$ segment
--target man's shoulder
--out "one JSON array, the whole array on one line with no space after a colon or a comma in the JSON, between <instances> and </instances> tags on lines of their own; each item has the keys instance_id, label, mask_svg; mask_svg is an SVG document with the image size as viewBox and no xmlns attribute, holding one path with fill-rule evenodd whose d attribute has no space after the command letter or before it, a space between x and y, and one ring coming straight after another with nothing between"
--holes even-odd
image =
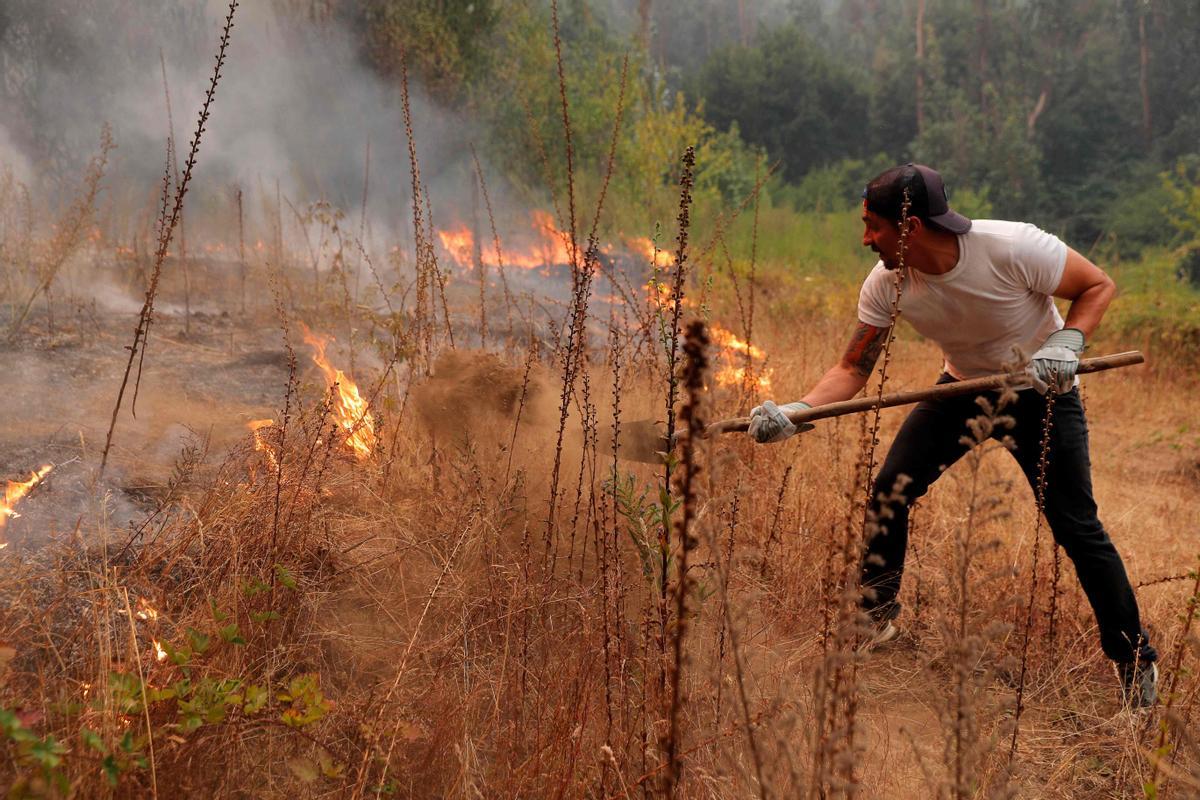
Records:
<instances>
[{"instance_id":1,"label":"man's shoulder","mask_svg":"<svg viewBox=\"0 0 1200 800\"><path fill-rule=\"evenodd\" d=\"M1010 241L1033 230L1037 230L1036 226L1026 222L1018 221L983 219L976 219L972 221L970 230L964 235L973 239L982 240L990 239Z\"/></svg>"},{"instance_id":2,"label":"man's shoulder","mask_svg":"<svg viewBox=\"0 0 1200 800\"><path fill-rule=\"evenodd\" d=\"M1031 223L1017 221L995 220L973 220L971 228L966 235L968 251L995 263L1006 262L1010 260L1023 261L1030 257L1039 257L1044 254L1056 255L1062 247L1061 241L1054 235Z\"/></svg>"}]
</instances>

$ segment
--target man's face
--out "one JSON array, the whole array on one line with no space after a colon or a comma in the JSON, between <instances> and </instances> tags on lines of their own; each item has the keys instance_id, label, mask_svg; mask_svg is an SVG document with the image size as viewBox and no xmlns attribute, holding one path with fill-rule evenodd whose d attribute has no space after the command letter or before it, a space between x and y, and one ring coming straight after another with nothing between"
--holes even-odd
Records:
<instances>
[{"instance_id":1,"label":"man's face","mask_svg":"<svg viewBox=\"0 0 1200 800\"><path fill-rule=\"evenodd\" d=\"M864 225L862 244L878 254L885 267L890 270L896 269L899 265L899 248L900 238L898 226L894 223L867 209L864 201L862 218Z\"/></svg>"}]
</instances>

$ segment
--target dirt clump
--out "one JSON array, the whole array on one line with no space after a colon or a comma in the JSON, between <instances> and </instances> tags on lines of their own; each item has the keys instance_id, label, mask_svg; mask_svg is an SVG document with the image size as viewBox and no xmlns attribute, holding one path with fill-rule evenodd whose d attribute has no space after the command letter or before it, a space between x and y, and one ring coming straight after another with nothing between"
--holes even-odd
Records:
<instances>
[{"instance_id":1,"label":"dirt clump","mask_svg":"<svg viewBox=\"0 0 1200 800\"><path fill-rule=\"evenodd\" d=\"M413 389L413 398L420 417L437 437L459 442L481 438L496 430L498 421L515 423L519 415L522 426L541 426L547 420L548 396L545 388L548 384L544 369L536 365L530 370L527 379L525 367L507 364L495 354L483 351L457 351L442 352L434 363L432 372L424 382ZM512 429L504 425L505 432Z\"/></svg>"}]
</instances>

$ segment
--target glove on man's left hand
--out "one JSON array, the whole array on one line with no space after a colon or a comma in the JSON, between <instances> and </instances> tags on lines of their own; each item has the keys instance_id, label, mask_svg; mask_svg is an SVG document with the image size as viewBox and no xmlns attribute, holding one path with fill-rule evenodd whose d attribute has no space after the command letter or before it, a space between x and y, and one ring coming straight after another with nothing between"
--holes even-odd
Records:
<instances>
[{"instance_id":1,"label":"glove on man's left hand","mask_svg":"<svg viewBox=\"0 0 1200 800\"><path fill-rule=\"evenodd\" d=\"M758 443L770 443L782 441L797 433L812 429L813 425L804 422L799 426L793 424L787 416L787 412L804 410L811 408L810 404L801 401L778 406L770 399L751 410L748 434Z\"/></svg>"},{"instance_id":2,"label":"glove on man's left hand","mask_svg":"<svg viewBox=\"0 0 1200 800\"><path fill-rule=\"evenodd\" d=\"M1067 392L1073 388L1079 362L1079 354L1083 353L1085 342L1083 332L1075 328L1064 328L1051 334L1033 355L1026 369L1034 388L1041 394L1046 394L1050 389L1059 394Z\"/></svg>"}]
</instances>

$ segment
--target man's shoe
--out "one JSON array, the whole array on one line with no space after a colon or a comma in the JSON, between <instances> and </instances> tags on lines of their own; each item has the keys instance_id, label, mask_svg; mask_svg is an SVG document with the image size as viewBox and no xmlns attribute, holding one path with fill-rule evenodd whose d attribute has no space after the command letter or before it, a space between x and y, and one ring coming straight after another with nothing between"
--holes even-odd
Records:
<instances>
[{"instance_id":1,"label":"man's shoe","mask_svg":"<svg viewBox=\"0 0 1200 800\"><path fill-rule=\"evenodd\" d=\"M1133 709L1148 709L1154 707L1157 697L1158 670L1154 662L1118 662L1116 666L1121 682L1121 697L1123 704Z\"/></svg>"},{"instance_id":2,"label":"man's shoe","mask_svg":"<svg viewBox=\"0 0 1200 800\"><path fill-rule=\"evenodd\" d=\"M886 619L872 625L869 634L865 636L859 647L860 652L867 652L883 645L895 639L899 635L900 629L890 620Z\"/></svg>"}]
</instances>

